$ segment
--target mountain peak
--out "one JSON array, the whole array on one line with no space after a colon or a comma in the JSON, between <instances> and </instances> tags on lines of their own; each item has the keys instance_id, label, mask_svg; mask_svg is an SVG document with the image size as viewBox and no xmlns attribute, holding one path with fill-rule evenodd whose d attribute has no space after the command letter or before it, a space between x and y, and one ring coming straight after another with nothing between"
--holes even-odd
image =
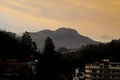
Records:
<instances>
[{"instance_id":1,"label":"mountain peak","mask_svg":"<svg viewBox=\"0 0 120 80\"><path fill-rule=\"evenodd\" d=\"M57 32L62 32L60 31L71 32L78 32L76 30L69 28L60 28L55 31Z\"/></svg>"},{"instance_id":2,"label":"mountain peak","mask_svg":"<svg viewBox=\"0 0 120 80\"><path fill-rule=\"evenodd\" d=\"M58 29L55 31L67 30L75 30L70 28L65 28L63 27Z\"/></svg>"}]
</instances>

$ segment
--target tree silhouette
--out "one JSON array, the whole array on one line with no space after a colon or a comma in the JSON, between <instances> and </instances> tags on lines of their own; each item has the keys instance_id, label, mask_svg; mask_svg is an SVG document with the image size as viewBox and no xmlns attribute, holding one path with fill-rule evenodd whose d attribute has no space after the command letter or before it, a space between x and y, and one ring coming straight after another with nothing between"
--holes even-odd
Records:
<instances>
[{"instance_id":1,"label":"tree silhouette","mask_svg":"<svg viewBox=\"0 0 120 80\"><path fill-rule=\"evenodd\" d=\"M35 42L32 42L32 49L33 51L37 51L38 47L37 49L37 46Z\"/></svg>"},{"instance_id":2,"label":"tree silhouette","mask_svg":"<svg viewBox=\"0 0 120 80\"><path fill-rule=\"evenodd\" d=\"M26 31L25 34L24 32L21 38L21 42L25 44L30 47L32 47L32 39L29 33L29 32Z\"/></svg>"},{"instance_id":3,"label":"tree silhouette","mask_svg":"<svg viewBox=\"0 0 120 80\"><path fill-rule=\"evenodd\" d=\"M51 38L49 37L48 36L45 40L45 45L43 51L43 53L40 59L40 63L39 61L37 68L38 70L37 71L38 79L45 80L57 80L53 78L55 78L56 66L56 61L55 56L56 58L55 54L56 52L55 51L55 47Z\"/></svg>"},{"instance_id":4,"label":"tree silhouette","mask_svg":"<svg viewBox=\"0 0 120 80\"><path fill-rule=\"evenodd\" d=\"M45 40L44 52L44 56L45 55L51 56L54 55L55 51L55 49L54 51L55 47L51 38L49 37L48 36Z\"/></svg>"},{"instance_id":5,"label":"tree silhouette","mask_svg":"<svg viewBox=\"0 0 120 80\"><path fill-rule=\"evenodd\" d=\"M25 34L24 32L21 38L21 42L32 49L33 51L37 51L37 49L38 49L36 44L32 39L29 32L26 31Z\"/></svg>"}]
</instances>

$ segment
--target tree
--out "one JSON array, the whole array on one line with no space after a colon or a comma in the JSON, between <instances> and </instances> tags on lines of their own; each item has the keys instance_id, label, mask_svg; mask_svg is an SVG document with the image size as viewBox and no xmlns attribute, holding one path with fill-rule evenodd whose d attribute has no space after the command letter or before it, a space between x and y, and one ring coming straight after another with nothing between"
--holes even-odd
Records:
<instances>
[{"instance_id":1,"label":"tree","mask_svg":"<svg viewBox=\"0 0 120 80\"><path fill-rule=\"evenodd\" d=\"M25 31L27 32L23 33L23 36L21 38L21 42L28 46L29 47L34 51L38 51L36 50L38 49L36 44L32 39L29 33L30 32Z\"/></svg>"},{"instance_id":2,"label":"tree","mask_svg":"<svg viewBox=\"0 0 120 80\"><path fill-rule=\"evenodd\" d=\"M32 47L32 40L30 35L29 32L25 31L27 32L23 33L23 36L21 38L21 42L25 44L30 47Z\"/></svg>"},{"instance_id":3,"label":"tree","mask_svg":"<svg viewBox=\"0 0 120 80\"><path fill-rule=\"evenodd\" d=\"M36 44L32 39L29 32L25 31L27 32L23 33L23 36L21 38L22 45L23 43L25 47L26 46L30 49L31 53L30 55L30 59L33 60L35 59L36 61L38 53L37 49L38 49Z\"/></svg>"},{"instance_id":4,"label":"tree","mask_svg":"<svg viewBox=\"0 0 120 80\"><path fill-rule=\"evenodd\" d=\"M44 55L50 55L48 56L52 55L50 56L54 55L55 51L55 49L54 51L55 47L51 38L49 37L48 36L45 40L44 53Z\"/></svg>"},{"instance_id":5,"label":"tree","mask_svg":"<svg viewBox=\"0 0 120 80\"><path fill-rule=\"evenodd\" d=\"M56 70L55 71L56 65L55 60L56 62L55 55L55 49L54 51L55 47L51 38L49 37L48 36L45 40L45 44L43 52L43 56L42 54L40 60L38 63L37 68L37 72L38 78L40 78L42 80L57 80L52 78L54 78L54 74Z\"/></svg>"},{"instance_id":6,"label":"tree","mask_svg":"<svg viewBox=\"0 0 120 80\"><path fill-rule=\"evenodd\" d=\"M35 42L32 42L32 49L33 51L37 51L38 47L37 49L37 46Z\"/></svg>"}]
</instances>

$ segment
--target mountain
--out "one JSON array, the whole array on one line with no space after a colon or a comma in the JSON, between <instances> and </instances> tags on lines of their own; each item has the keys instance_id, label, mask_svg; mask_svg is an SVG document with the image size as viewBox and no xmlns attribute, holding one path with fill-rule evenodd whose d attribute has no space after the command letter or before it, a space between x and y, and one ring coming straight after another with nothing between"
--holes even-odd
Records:
<instances>
[{"instance_id":1,"label":"mountain","mask_svg":"<svg viewBox=\"0 0 120 80\"><path fill-rule=\"evenodd\" d=\"M62 28L58 29L56 31L46 30L45 30L34 33L33 32L31 33L30 34L32 38L37 44L37 46L41 49L43 49L44 45L44 39L45 41L46 37L50 37L52 39L56 49L60 48L61 47L72 48L70 49L74 48L78 48L82 45L89 44L96 44L99 42L94 41L91 39L82 35L78 34L78 32L76 30L68 28Z\"/></svg>"}]
</instances>

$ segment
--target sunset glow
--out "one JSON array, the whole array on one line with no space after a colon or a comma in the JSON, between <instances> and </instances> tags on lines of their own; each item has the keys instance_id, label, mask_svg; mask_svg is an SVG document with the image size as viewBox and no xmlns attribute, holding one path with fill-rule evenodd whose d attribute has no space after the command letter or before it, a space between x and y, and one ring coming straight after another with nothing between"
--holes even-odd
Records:
<instances>
[{"instance_id":1,"label":"sunset glow","mask_svg":"<svg viewBox=\"0 0 120 80\"><path fill-rule=\"evenodd\" d=\"M47 29L55 30L61 27L64 27L76 29L81 35L84 35L89 37L93 39L93 40L102 41L104 42L109 41L113 39L119 39L120 37L120 0L0 0L0 28L3 29L10 30L10 31L18 33L26 31L34 32L42 30Z\"/></svg>"}]
</instances>

